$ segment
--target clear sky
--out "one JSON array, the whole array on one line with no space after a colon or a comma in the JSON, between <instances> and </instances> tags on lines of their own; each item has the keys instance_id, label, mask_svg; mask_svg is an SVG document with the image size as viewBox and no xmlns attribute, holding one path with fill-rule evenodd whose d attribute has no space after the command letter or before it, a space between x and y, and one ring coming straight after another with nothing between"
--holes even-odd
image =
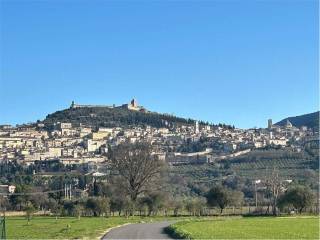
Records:
<instances>
[{"instance_id":1,"label":"clear sky","mask_svg":"<svg viewBox=\"0 0 320 240\"><path fill-rule=\"evenodd\" d=\"M23 123L42 119L48 114L68 107L72 100L81 104L122 104L135 97L140 104L153 111L172 113L179 116L205 120L215 123L221 122L245 128L266 126L268 117L278 121L285 117L298 115L318 110L319 95L318 24L319 10L318 1L173 1L92 1L58 0L28 1L0 0L1 8L0 17L1 27L0 52L1 56L0 95L0 123Z\"/></svg>"}]
</instances>

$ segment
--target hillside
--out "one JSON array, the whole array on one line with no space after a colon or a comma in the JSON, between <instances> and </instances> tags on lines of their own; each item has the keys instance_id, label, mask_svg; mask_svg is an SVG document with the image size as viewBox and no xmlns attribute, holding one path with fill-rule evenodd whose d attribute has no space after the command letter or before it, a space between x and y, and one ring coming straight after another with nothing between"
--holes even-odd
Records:
<instances>
[{"instance_id":1,"label":"hillside","mask_svg":"<svg viewBox=\"0 0 320 240\"><path fill-rule=\"evenodd\" d=\"M81 108L71 108L49 114L43 121L43 123L50 125L56 122L70 122L74 124L78 124L80 123L91 126L96 127L123 127L133 125L149 125L155 127L171 127L175 125L184 124L194 124L195 120L182 118L164 114L152 113L148 113L136 111L132 111L127 109L121 108L95 107L83 107Z\"/></svg>"},{"instance_id":2,"label":"hillside","mask_svg":"<svg viewBox=\"0 0 320 240\"><path fill-rule=\"evenodd\" d=\"M302 152L294 152L288 149L271 149L265 150L257 149L244 155L215 162L210 164L192 165L183 165L171 166L168 172L172 179L171 183L176 187L176 191L186 193L196 191L198 190L196 188L202 185L209 187L214 183L227 182L243 186L247 180L247 182L251 182L256 179L266 179L270 173L274 169L276 169L280 177L286 179L294 179L297 181L307 182L311 184L312 188L317 189L318 187L319 164L318 159L319 155L310 155L307 151L303 150ZM180 183L176 186L172 183Z\"/></svg>"},{"instance_id":3,"label":"hillside","mask_svg":"<svg viewBox=\"0 0 320 240\"><path fill-rule=\"evenodd\" d=\"M288 120L296 127L306 126L310 128L318 129L319 127L319 111L316 112L293 117L289 117L282 120L276 123L276 125L278 125L282 126L286 124L287 120Z\"/></svg>"}]
</instances>

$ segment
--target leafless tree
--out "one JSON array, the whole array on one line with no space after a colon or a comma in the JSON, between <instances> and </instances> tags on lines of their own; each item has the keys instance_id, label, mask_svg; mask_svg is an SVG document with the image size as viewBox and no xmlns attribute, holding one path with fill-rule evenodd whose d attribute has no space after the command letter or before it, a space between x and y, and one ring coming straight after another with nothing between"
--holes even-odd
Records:
<instances>
[{"instance_id":1,"label":"leafless tree","mask_svg":"<svg viewBox=\"0 0 320 240\"><path fill-rule=\"evenodd\" d=\"M269 204L271 205L272 209L272 213L273 215L277 215L277 201L283 187L283 179L280 178L279 172L276 168L272 168L274 169L270 172L266 171L266 176L265 183L267 188L268 196L270 200ZM269 206L268 205L268 209L267 212L269 210Z\"/></svg>"},{"instance_id":2,"label":"leafless tree","mask_svg":"<svg viewBox=\"0 0 320 240\"><path fill-rule=\"evenodd\" d=\"M121 178L122 176L124 189L127 193L132 201L135 202L139 195L152 188L159 182L159 178L163 163L153 152L153 147L149 144L144 142L135 144L125 143L119 145L115 147L110 151L109 155L113 169L117 171Z\"/></svg>"}]
</instances>

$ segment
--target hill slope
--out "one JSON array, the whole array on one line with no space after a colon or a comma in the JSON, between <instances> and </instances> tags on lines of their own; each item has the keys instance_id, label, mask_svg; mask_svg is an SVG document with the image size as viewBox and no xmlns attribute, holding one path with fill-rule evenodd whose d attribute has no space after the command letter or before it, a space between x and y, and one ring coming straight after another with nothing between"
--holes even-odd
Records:
<instances>
[{"instance_id":1,"label":"hill slope","mask_svg":"<svg viewBox=\"0 0 320 240\"><path fill-rule=\"evenodd\" d=\"M287 120L288 120L296 127L306 126L310 128L315 128L315 129L319 128L319 111L316 112L293 117L289 117L282 120L275 124L281 126L285 125Z\"/></svg>"},{"instance_id":2,"label":"hill slope","mask_svg":"<svg viewBox=\"0 0 320 240\"><path fill-rule=\"evenodd\" d=\"M182 124L194 124L194 120L177 117L170 115L154 113L147 113L129 110L122 108L94 107L83 107L81 108L71 108L56 112L48 115L43 122L48 125L52 124L56 122L70 122L74 124L78 124L80 123L91 126L98 127L122 127L132 125L142 125L146 124L155 127L161 127L177 125Z\"/></svg>"}]
</instances>

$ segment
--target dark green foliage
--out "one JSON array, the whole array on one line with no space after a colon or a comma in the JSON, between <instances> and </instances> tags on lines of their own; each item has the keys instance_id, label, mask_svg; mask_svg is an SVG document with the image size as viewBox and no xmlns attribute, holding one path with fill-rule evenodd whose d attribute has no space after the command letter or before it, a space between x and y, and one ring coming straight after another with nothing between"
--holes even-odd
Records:
<instances>
[{"instance_id":1,"label":"dark green foliage","mask_svg":"<svg viewBox=\"0 0 320 240\"><path fill-rule=\"evenodd\" d=\"M107 197L112 195L111 190L111 186L109 184L101 182L98 182L95 180L94 179L92 195L94 196Z\"/></svg>"},{"instance_id":2,"label":"dark green foliage","mask_svg":"<svg viewBox=\"0 0 320 240\"><path fill-rule=\"evenodd\" d=\"M110 210L114 215L114 212L118 212L119 216L120 216L123 211L127 209L126 208L129 204L130 201L129 200L126 196L119 194L117 195L115 194L111 197L110 202Z\"/></svg>"},{"instance_id":3,"label":"dark green foliage","mask_svg":"<svg viewBox=\"0 0 320 240\"><path fill-rule=\"evenodd\" d=\"M279 199L277 203L277 204L279 208L283 208L287 206L292 206L296 209L301 213L304 208L311 206L314 200L314 196L312 192L308 187L304 186L296 186L292 188L287 190Z\"/></svg>"},{"instance_id":4,"label":"dark green foliage","mask_svg":"<svg viewBox=\"0 0 320 240\"><path fill-rule=\"evenodd\" d=\"M88 198L85 204L85 208L91 212L94 216L98 216L107 215L110 209L109 199L100 197L91 197L93 198Z\"/></svg>"},{"instance_id":5,"label":"dark green foliage","mask_svg":"<svg viewBox=\"0 0 320 240\"><path fill-rule=\"evenodd\" d=\"M154 192L148 194L144 197L140 199L139 204L142 208L142 210L144 206L147 207L148 211L148 215L151 216L152 212L155 216L159 210L163 207L166 200L166 197L163 193L159 192Z\"/></svg>"},{"instance_id":6,"label":"dark green foliage","mask_svg":"<svg viewBox=\"0 0 320 240\"><path fill-rule=\"evenodd\" d=\"M195 125L195 119L177 117L172 115L153 112L144 112L134 111L119 107L115 108L101 107L84 107L82 108L71 108L63 110L47 115L46 119L43 121L48 129L52 128L54 123L59 122L68 122L72 123L76 125L80 123L90 126L95 127L117 127L140 126L149 125L157 128L166 127L171 128L182 125ZM199 121L199 126L207 125L224 127L222 128L234 129L234 126L219 123L221 124L216 125L207 122Z\"/></svg>"},{"instance_id":7,"label":"dark green foliage","mask_svg":"<svg viewBox=\"0 0 320 240\"><path fill-rule=\"evenodd\" d=\"M208 205L211 206L218 206L221 210L221 214L223 210L228 204L229 200L229 198L228 193L226 189L221 186L216 186L212 188L211 188L207 194L206 196Z\"/></svg>"},{"instance_id":8,"label":"dark green foliage","mask_svg":"<svg viewBox=\"0 0 320 240\"><path fill-rule=\"evenodd\" d=\"M31 192L31 187L28 185L22 184L16 186L15 192L17 195L11 195L10 198L10 204L15 207L15 210L24 210L22 209L26 206L30 199L30 196L26 195L18 195L19 194L25 193L27 192Z\"/></svg>"},{"instance_id":9,"label":"dark green foliage","mask_svg":"<svg viewBox=\"0 0 320 240\"><path fill-rule=\"evenodd\" d=\"M221 212L222 214L222 212L225 207L230 205L237 206L242 204L244 196L242 192L238 191L233 191L229 189L225 188L221 186L213 186L206 195L208 205L211 206L216 206L220 208Z\"/></svg>"},{"instance_id":10,"label":"dark green foliage","mask_svg":"<svg viewBox=\"0 0 320 240\"><path fill-rule=\"evenodd\" d=\"M64 201L63 205L64 215L69 215L70 217L73 213L75 207L75 203L71 201L67 200L68 201Z\"/></svg>"},{"instance_id":11,"label":"dark green foliage","mask_svg":"<svg viewBox=\"0 0 320 240\"><path fill-rule=\"evenodd\" d=\"M67 110L58 111L52 114L49 114L43 122L47 125L51 125L56 122L70 122L74 124L78 124L80 123L91 126L96 127L122 127L136 125L149 125L155 127L173 127L173 125L186 124L194 124L194 120L181 118L170 115L154 113L145 113L136 111L132 111L122 108L93 107L92 108L84 107L85 108L65 109Z\"/></svg>"}]
</instances>

